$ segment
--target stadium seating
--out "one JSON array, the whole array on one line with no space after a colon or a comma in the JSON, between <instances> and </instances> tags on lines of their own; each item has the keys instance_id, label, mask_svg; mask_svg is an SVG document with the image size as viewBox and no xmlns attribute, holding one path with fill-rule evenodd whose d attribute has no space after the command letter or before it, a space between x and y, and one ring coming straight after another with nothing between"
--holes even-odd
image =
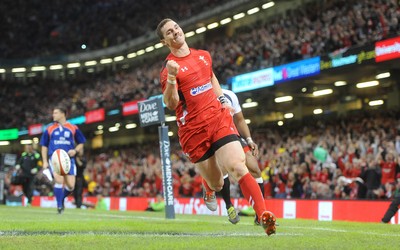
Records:
<instances>
[{"instance_id":1,"label":"stadium seating","mask_svg":"<svg viewBox=\"0 0 400 250\"><path fill-rule=\"evenodd\" d=\"M322 5L317 9L306 6L301 10L296 11L285 18L273 22L269 20L250 27L240 27L232 38L223 36L198 46L209 50L213 57L214 63L214 71L222 83L230 76L296 60L324 54L346 47L359 46L398 34L400 27L398 20L400 15L396 9L396 5L390 1L384 1L380 5L370 0L366 0L353 3L338 0L328 1L331 5ZM11 83L4 84L1 99L4 104L0 108L0 128L19 127L26 127L31 124L48 122L49 107L60 103L70 105L70 117L81 115L87 111L102 107L109 108L118 107L122 102L135 99L146 98L152 95L161 93L158 76L161 65L161 61L151 62L127 72L117 72L114 76L104 77L88 76L72 80L61 80L61 82L45 79L33 83L27 92L25 84ZM57 86L57 90L49 92L48 85Z\"/></svg>"},{"instance_id":2,"label":"stadium seating","mask_svg":"<svg viewBox=\"0 0 400 250\"><path fill-rule=\"evenodd\" d=\"M260 164L265 182L266 196L280 198L327 198L346 199L367 198L368 180L363 175L371 165L382 166L386 161L385 156L389 153L394 154L396 160L400 151L400 143L397 137L397 129L399 113L386 112L353 114L347 117L333 117L324 121L311 120L302 124L294 122L283 128L253 128L254 140L260 144ZM266 20L250 27L239 27L232 37L217 37L211 41L200 45L211 52L214 60L215 70L220 79L225 79L230 76L296 60L329 53L341 48L364 45L398 34L400 13L396 2L366 0L354 2L336 0L294 11L284 18L274 21ZM26 127L30 124L49 122L50 108L59 103L69 104L71 116L80 115L87 111L102 107L107 109L117 107L126 101L144 98L160 93L158 78L161 61L152 61L129 72L117 72L112 77L96 76L60 82L46 79L29 86L13 83L5 83L1 91L0 128L19 127ZM113 148L90 152L86 177L88 184L86 195L123 196L154 196L161 192L160 161L158 154L151 145L139 145L133 144L127 148ZM179 149L179 145L175 142L173 151L174 189L175 196L199 196L198 175ZM382 199L390 198L393 186L391 182L386 182L374 190L369 198ZM320 145L329 155L325 162L318 162L314 154L314 149ZM103 6L101 1L95 9L120 8L125 6ZM238 187L233 185L232 196L239 196ZM130 36L123 37L121 41L130 40L133 32L129 31ZM57 53L62 44L52 51L42 53ZM59 86L49 91L48 85ZM11 49L5 55L14 53ZM66 48L68 53L75 50ZM110 40L111 44L119 43ZM74 44L73 40L66 43ZM383 151L379 151L379 144ZM116 1L121 4L125 1Z\"/></svg>"}]
</instances>

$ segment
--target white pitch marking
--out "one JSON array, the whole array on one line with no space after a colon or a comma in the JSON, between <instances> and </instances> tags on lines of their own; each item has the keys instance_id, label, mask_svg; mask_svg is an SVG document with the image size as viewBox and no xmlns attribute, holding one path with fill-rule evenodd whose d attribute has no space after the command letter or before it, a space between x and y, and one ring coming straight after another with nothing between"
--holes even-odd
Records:
<instances>
[{"instance_id":1,"label":"white pitch marking","mask_svg":"<svg viewBox=\"0 0 400 250\"><path fill-rule=\"evenodd\" d=\"M164 237L168 238L173 237L200 237L198 236L207 237L245 237L266 236L265 233L256 233L258 234L250 233L196 233L156 233L146 232L142 233L126 232L97 232L93 231L85 232L54 232L38 231L34 232L20 231L0 231L0 236L5 237L29 236L50 235L57 235L65 237L65 236L86 235L93 236L91 235L100 236L105 236L128 237ZM297 233L280 233L282 234L272 236L304 236L303 234Z\"/></svg>"}]
</instances>

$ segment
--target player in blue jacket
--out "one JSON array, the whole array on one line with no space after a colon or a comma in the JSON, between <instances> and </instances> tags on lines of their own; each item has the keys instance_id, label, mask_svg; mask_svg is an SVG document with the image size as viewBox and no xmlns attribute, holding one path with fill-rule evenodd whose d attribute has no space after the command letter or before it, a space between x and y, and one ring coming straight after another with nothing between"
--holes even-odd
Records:
<instances>
[{"instance_id":1,"label":"player in blue jacket","mask_svg":"<svg viewBox=\"0 0 400 250\"><path fill-rule=\"evenodd\" d=\"M64 200L73 190L75 185L77 169L76 171L75 157L78 152L83 152L83 147L86 140L83 134L76 125L67 122L66 117L66 109L62 107L57 107L53 109L53 114L52 114L54 123L47 128L41 137L40 144L42 148L41 152L43 161L43 169L47 170L49 166L55 181L54 188L54 192L57 202L57 208L59 215L64 211ZM71 158L71 168L68 174L64 176L59 175L52 170L51 161L50 161L52 153L58 149L62 149L66 151Z\"/></svg>"}]
</instances>

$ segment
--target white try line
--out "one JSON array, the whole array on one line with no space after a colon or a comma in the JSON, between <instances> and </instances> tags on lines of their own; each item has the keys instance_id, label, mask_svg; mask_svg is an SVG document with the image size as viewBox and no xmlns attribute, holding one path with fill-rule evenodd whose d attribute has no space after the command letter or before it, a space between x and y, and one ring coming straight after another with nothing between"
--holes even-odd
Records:
<instances>
[{"instance_id":1,"label":"white try line","mask_svg":"<svg viewBox=\"0 0 400 250\"><path fill-rule=\"evenodd\" d=\"M5 237L38 236L48 236L52 235L61 236L74 236L78 235L85 236L102 236L125 237L136 237L140 238L161 237L165 238L186 237L250 237L262 237L267 235L264 233L245 233L247 232L239 233L232 232L226 233L218 233L214 232L206 233L208 232L190 233L167 233L169 232L161 233L145 232L141 233L133 232L106 232L102 231L74 232L68 232L46 231L0 231L0 237ZM296 234L290 233L282 233L278 235L274 235L274 237L291 236L304 236L303 234L297 233Z\"/></svg>"},{"instance_id":2,"label":"white try line","mask_svg":"<svg viewBox=\"0 0 400 250\"><path fill-rule=\"evenodd\" d=\"M357 233L365 235L371 235L389 237L397 237L400 235L396 234L384 233L385 234L379 233L370 232L362 231L357 231L341 229L336 229L321 227L309 227L291 226L286 226L283 228L293 229L297 229L295 230L301 229L312 230L321 231L325 231L343 233Z\"/></svg>"}]
</instances>

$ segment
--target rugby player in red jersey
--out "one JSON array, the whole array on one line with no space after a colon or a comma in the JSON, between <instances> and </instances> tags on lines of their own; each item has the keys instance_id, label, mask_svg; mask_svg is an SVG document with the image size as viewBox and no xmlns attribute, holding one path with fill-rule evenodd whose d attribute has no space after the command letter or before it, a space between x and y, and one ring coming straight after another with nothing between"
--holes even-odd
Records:
<instances>
[{"instance_id":1,"label":"rugby player in red jersey","mask_svg":"<svg viewBox=\"0 0 400 250\"><path fill-rule=\"evenodd\" d=\"M217 207L215 192L221 190L224 183L221 168L227 170L230 175L237 180L244 196L253 207L259 217L261 224L268 235L274 234L276 230L275 225L276 219L272 212L266 210L264 200L256 181L249 172L245 164L245 155L229 109L226 98L212 69L212 60L209 52L190 48L185 40L185 36L180 26L174 21L170 19L164 19L157 26L157 33L162 44L170 49L170 53L167 57L160 74L160 80L165 103L168 108L176 112L179 140L184 152L195 165L204 179L203 185L206 191L204 197L205 203L210 210L215 211Z\"/></svg>"}]
</instances>

